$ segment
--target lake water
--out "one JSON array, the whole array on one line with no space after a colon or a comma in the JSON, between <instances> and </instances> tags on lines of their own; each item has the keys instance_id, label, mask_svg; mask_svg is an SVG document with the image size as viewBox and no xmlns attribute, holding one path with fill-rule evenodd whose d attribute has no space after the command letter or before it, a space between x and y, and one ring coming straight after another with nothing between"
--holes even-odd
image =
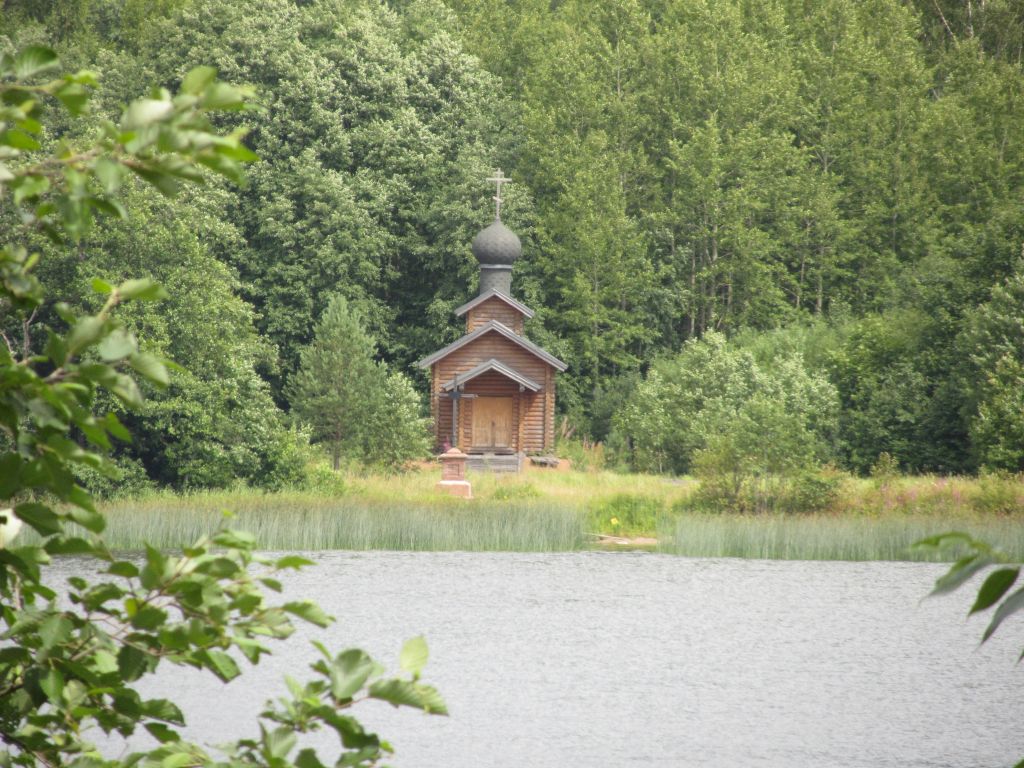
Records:
<instances>
[{"instance_id":1,"label":"lake water","mask_svg":"<svg viewBox=\"0 0 1024 768\"><path fill-rule=\"evenodd\" d=\"M354 713L395 745L395 767L736 766L1006 768L1024 756L1024 667L1014 664L1024 642L1024 623L1011 618L988 644L978 648L984 620L964 621L974 591L921 601L944 566L900 563L837 563L691 559L643 553L478 553L332 552L311 555L321 564L288 579L290 596L312 597L339 620L330 629L301 632L336 649L359 645L395 669L402 639L424 633L432 651L424 678L439 687L452 713L445 719L369 702ZM265 699L283 693L283 674L301 678L316 652L295 637L259 666L228 686L176 669L146 691L183 701L190 722L189 735L211 745L252 733L253 717Z\"/></svg>"}]
</instances>

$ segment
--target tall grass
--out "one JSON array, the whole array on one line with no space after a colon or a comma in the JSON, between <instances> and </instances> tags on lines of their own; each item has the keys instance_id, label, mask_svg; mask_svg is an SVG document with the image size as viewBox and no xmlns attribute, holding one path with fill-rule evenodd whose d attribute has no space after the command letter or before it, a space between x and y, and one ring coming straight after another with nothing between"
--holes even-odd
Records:
<instances>
[{"instance_id":1,"label":"tall grass","mask_svg":"<svg viewBox=\"0 0 1024 768\"><path fill-rule=\"evenodd\" d=\"M950 560L952 555L911 549L914 543L929 536L950 530L961 530L997 545L1016 560L1024 560L1024 524L1012 518L965 518L953 519L913 516L865 517L840 517L832 515L795 516L683 515L664 522L660 534L660 551L695 557L730 557L801 560L914 560L925 561Z\"/></svg>"},{"instance_id":2,"label":"tall grass","mask_svg":"<svg viewBox=\"0 0 1024 768\"><path fill-rule=\"evenodd\" d=\"M472 475L474 500L450 498L435 487L439 473L433 468L396 477L348 475L332 485L313 491L264 492L246 489L188 494L163 492L105 503L108 542L117 549L139 549L144 541L165 548L179 547L218 527L225 509L236 515L232 525L253 532L262 548L284 550L350 549L568 551L588 546L588 532L621 536L658 535L660 551L690 556L841 560L897 560L934 558L932 554L910 551L910 545L924 537L947 530L963 530L998 545L1018 559L1024 559L1024 517L1019 513L1024 485L1014 478L896 478L883 481L847 478L833 507L818 515L704 515L689 510L688 500L697 485L694 480L600 472L529 471L519 475Z\"/></svg>"},{"instance_id":3,"label":"tall grass","mask_svg":"<svg viewBox=\"0 0 1024 768\"><path fill-rule=\"evenodd\" d=\"M231 525L254 533L261 547L278 550L375 549L411 550L532 551L565 551L579 549L584 545L581 519L578 511L536 502L511 502L499 505L474 503L455 505L370 503L344 499L330 499L303 494L260 495L251 493L224 500L217 495L200 494L186 497L161 497L121 502L106 509L108 524L105 539L113 549L136 549L143 541L162 548L178 547L216 529L223 520L223 509L232 510Z\"/></svg>"}]
</instances>

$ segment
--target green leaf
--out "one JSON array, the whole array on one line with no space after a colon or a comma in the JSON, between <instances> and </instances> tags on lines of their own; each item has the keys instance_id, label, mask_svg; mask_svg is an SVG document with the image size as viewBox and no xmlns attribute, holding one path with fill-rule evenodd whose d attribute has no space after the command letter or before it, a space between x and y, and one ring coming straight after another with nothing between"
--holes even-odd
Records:
<instances>
[{"instance_id":1,"label":"green leaf","mask_svg":"<svg viewBox=\"0 0 1024 768\"><path fill-rule=\"evenodd\" d=\"M995 560L987 553L973 555L963 558L955 563L948 572L937 580L931 595L941 595L955 590L971 578L979 571L991 565Z\"/></svg>"},{"instance_id":2,"label":"green leaf","mask_svg":"<svg viewBox=\"0 0 1024 768\"><path fill-rule=\"evenodd\" d=\"M73 630L73 624L64 614L50 614L39 624L39 636L42 641L43 650L49 650L64 642L70 637Z\"/></svg>"},{"instance_id":3,"label":"green leaf","mask_svg":"<svg viewBox=\"0 0 1024 768\"><path fill-rule=\"evenodd\" d=\"M260 160L260 156L247 147L243 142L246 134L245 129L238 129L232 133L228 139L219 141L216 145L217 152L230 159L243 163L252 163Z\"/></svg>"},{"instance_id":4,"label":"green leaf","mask_svg":"<svg viewBox=\"0 0 1024 768\"><path fill-rule=\"evenodd\" d=\"M78 421L78 426L90 443L104 451L109 451L112 447L106 432L101 423L97 422L93 416L86 419Z\"/></svg>"},{"instance_id":5,"label":"green leaf","mask_svg":"<svg viewBox=\"0 0 1024 768\"><path fill-rule=\"evenodd\" d=\"M245 99L247 94L246 90L221 82L213 82L202 95L203 107L207 109L228 110L243 109L246 105Z\"/></svg>"},{"instance_id":6,"label":"green leaf","mask_svg":"<svg viewBox=\"0 0 1024 768\"><path fill-rule=\"evenodd\" d=\"M138 99L130 104L124 114L121 124L122 129L128 131L135 131L162 120L171 114L173 107L170 101L147 99Z\"/></svg>"},{"instance_id":7,"label":"green leaf","mask_svg":"<svg viewBox=\"0 0 1024 768\"><path fill-rule=\"evenodd\" d=\"M109 386L110 392L130 408L134 410L140 409L144 403L142 395L135 380L129 376L124 374L118 374L115 379L114 383Z\"/></svg>"},{"instance_id":8,"label":"green leaf","mask_svg":"<svg viewBox=\"0 0 1024 768\"><path fill-rule=\"evenodd\" d=\"M190 70L183 80L181 86L180 91L183 93L199 96L215 79L217 71L214 67L206 66L199 66Z\"/></svg>"},{"instance_id":9,"label":"green leaf","mask_svg":"<svg viewBox=\"0 0 1024 768\"><path fill-rule=\"evenodd\" d=\"M111 293L113 289L111 285L98 278L94 278L91 282L91 286L94 292L102 295L106 295Z\"/></svg>"},{"instance_id":10,"label":"green leaf","mask_svg":"<svg viewBox=\"0 0 1024 768\"><path fill-rule=\"evenodd\" d=\"M233 642L252 664L258 663L260 656L270 652L266 646L254 640L236 637Z\"/></svg>"},{"instance_id":11,"label":"green leaf","mask_svg":"<svg viewBox=\"0 0 1024 768\"><path fill-rule=\"evenodd\" d=\"M279 727L268 733L264 731L263 738L266 749L272 759L279 760L283 760L294 747L297 741L297 736L291 728L285 727Z\"/></svg>"},{"instance_id":12,"label":"green leaf","mask_svg":"<svg viewBox=\"0 0 1024 768\"><path fill-rule=\"evenodd\" d=\"M109 412L104 419L104 423L109 433L123 442L131 442L131 434L121 423L117 416L113 412Z\"/></svg>"},{"instance_id":13,"label":"green leaf","mask_svg":"<svg viewBox=\"0 0 1024 768\"><path fill-rule=\"evenodd\" d=\"M972 547L976 543L970 535L963 532L956 531L939 534L919 540L913 546L916 548L940 548L948 546L952 544L965 544Z\"/></svg>"},{"instance_id":14,"label":"green leaf","mask_svg":"<svg viewBox=\"0 0 1024 768\"><path fill-rule=\"evenodd\" d=\"M350 699L361 689L375 669L374 661L364 652L358 649L350 649L339 654L329 665L329 677L331 681L331 694L337 701L345 701Z\"/></svg>"},{"instance_id":15,"label":"green leaf","mask_svg":"<svg viewBox=\"0 0 1024 768\"><path fill-rule=\"evenodd\" d=\"M374 682L369 688L369 697L388 702L397 707L406 706L420 709L429 713L447 715L447 708L439 693L431 686L404 680L392 679Z\"/></svg>"},{"instance_id":16,"label":"green leaf","mask_svg":"<svg viewBox=\"0 0 1024 768\"><path fill-rule=\"evenodd\" d=\"M224 682L228 682L239 675L240 671L234 659L225 652L215 649L209 649L199 654L199 658L206 662L205 666Z\"/></svg>"},{"instance_id":17,"label":"green leaf","mask_svg":"<svg viewBox=\"0 0 1024 768\"><path fill-rule=\"evenodd\" d=\"M92 543L79 537L61 537L50 538L46 543L44 548L48 554L55 555L82 554L96 554L96 548Z\"/></svg>"},{"instance_id":18,"label":"green leaf","mask_svg":"<svg viewBox=\"0 0 1024 768\"><path fill-rule=\"evenodd\" d=\"M18 455L14 452L11 452L0 455L0 499L10 499L20 487L19 474L21 461Z\"/></svg>"},{"instance_id":19,"label":"green leaf","mask_svg":"<svg viewBox=\"0 0 1024 768\"><path fill-rule=\"evenodd\" d=\"M282 589L282 585L279 580L268 577L261 577L259 580L263 585L275 592L281 593Z\"/></svg>"},{"instance_id":20,"label":"green leaf","mask_svg":"<svg viewBox=\"0 0 1024 768\"><path fill-rule=\"evenodd\" d=\"M158 608L148 605L141 608L131 619L132 626L138 629L148 630L157 628L163 624L167 617L166 612Z\"/></svg>"},{"instance_id":21,"label":"green leaf","mask_svg":"<svg viewBox=\"0 0 1024 768\"><path fill-rule=\"evenodd\" d=\"M169 298L167 291L157 282L149 278L127 280L116 288L122 299L128 299L146 301L163 300Z\"/></svg>"},{"instance_id":22,"label":"green leaf","mask_svg":"<svg viewBox=\"0 0 1024 768\"><path fill-rule=\"evenodd\" d=\"M100 674L106 674L113 673L118 671L117 659L113 654L105 650L100 650L93 654L91 661L94 669Z\"/></svg>"},{"instance_id":23,"label":"green leaf","mask_svg":"<svg viewBox=\"0 0 1024 768\"><path fill-rule=\"evenodd\" d=\"M129 578L133 578L139 576L139 569L134 563L127 561L116 561L109 566L107 570L108 574Z\"/></svg>"},{"instance_id":24,"label":"green leaf","mask_svg":"<svg viewBox=\"0 0 1024 768\"><path fill-rule=\"evenodd\" d=\"M85 202L94 209L99 212L117 219L127 219L127 211L121 203L117 199L113 198L108 199L96 196L89 196L85 198Z\"/></svg>"},{"instance_id":25,"label":"green leaf","mask_svg":"<svg viewBox=\"0 0 1024 768\"><path fill-rule=\"evenodd\" d=\"M58 99L71 114L76 116L82 114L89 100L89 92L81 83L68 82L61 86L54 92L54 96Z\"/></svg>"},{"instance_id":26,"label":"green leaf","mask_svg":"<svg viewBox=\"0 0 1024 768\"><path fill-rule=\"evenodd\" d=\"M34 582L38 582L40 576L40 572L36 560L28 556L20 556L8 549L0 549L0 563L15 570ZM22 552L21 547L18 552Z\"/></svg>"},{"instance_id":27,"label":"green leaf","mask_svg":"<svg viewBox=\"0 0 1024 768\"><path fill-rule=\"evenodd\" d=\"M24 80L34 75L56 67L59 61L55 52L48 48L40 46L29 46L19 52L14 58L14 69L15 79Z\"/></svg>"},{"instance_id":28,"label":"green leaf","mask_svg":"<svg viewBox=\"0 0 1024 768\"><path fill-rule=\"evenodd\" d=\"M299 569L306 566L315 565L315 562L304 557L296 555L287 555L276 560L273 564L276 569Z\"/></svg>"},{"instance_id":29,"label":"green leaf","mask_svg":"<svg viewBox=\"0 0 1024 768\"><path fill-rule=\"evenodd\" d=\"M148 666L147 655L141 650L131 645L122 645L118 652L117 657L118 670L121 677L126 683L140 679L146 673Z\"/></svg>"},{"instance_id":30,"label":"green leaf","mask_svg":"<svg viewBox=\"0 0 1024 768\"><path fill-rule=\"evenodd\" d=\"M61 532L63 528L60 518L46 505L34 502L27 502L14 507L15 515L42 535L46 536Z\"/></svg>"},{"instance_id":31,"label":"green leaf","mask_svg":"<svg viewBox=\"0 0 1024 768\"><path fill-rule=\"evenodd\" d=\"M100 317L88 316L79 319L72 328L67 338L67 345L69 354L76 354L96 342L102 335L105 323Z\"/></svg>"},{"instance_id":32,"label":"green leaf","mask_svg":"<svg viewBox=\"0 0 1024 768\"><path fill-rule=\"evenodd\" d=\"M231 181L236 184L243 185L245 180L244 171L242 167L236 162L220 153L210 154L205 153L200 155L196 158L199 163Z\"/></svg>"},{"instance_id":33,"label":"green leaf","mask_svg":"<svg viewBox=\"0 0 1024 768\"><path fill-rule=\"evenodd\" d=\"M1021 588L1005 599L1001 605L997 608L992 620L984 632L982 642L987 641L994 633L1005 619L1024 608L1024 588Z\"/></svg>"},{"instance_id":34,"label":"green leaf","mask_svg":"<svg viewBox=\"0 0 1024 768\"><path fill-rule=\"evenodd\" d=\"M320 761L316 752L311 748L304 748L298 753L294 762L297 768L326 768L326 766Z\"/></svg>"},{"instance_id":35,"label":"green leaf","mask_svg":"<svg viewBox=\"0 0 1024 768\"><path fill-rule=\"evenodd\" d=\"M148 183L155 188L162 194L167 197L175 197L180 189L180 183L171 175L163 171L141 166L132 166L131 170L140 178Z\"/></svg>"},{"instance_id":36,"label":"green leaf","mask_svg":"<svg viewBox=\"0 0 1024 768\"><path fill-rule=\"evenodd\" d=\"M246 551L251 550L255 545L256 541L254 535L248 532L234 529L226 529L217 532L213 538L213 542L218 545L231 549Z\"/></svg>"},{"instance_id":37,"label":"green leaf","mask_svg":"<svg viewBox=\"0 0 1024 768\"><path fill-rule=\"evenodd\" d=\"M129 361L132 368L142 376L154 384L160 387L165 387L169 385L170 381L168 370L161 360L155 356L147 353L137 353L130 356Z\"/></svg>"},{"instance_id":38,"label":"green leaf","mask_svg":"<svg viewBox=\"0 0 1024 768\"><path fill-rule=\"evenodd\" d=\"M100 182L104 190L108 195L116 193L121 187L125 174L125 169L120 163L105 157L98 159L94 165L94 172L97 178Z\"/></svg>"},{"instance_id":39,"label":"green leaf","mask_svg":"<svg viewBox=\"0 0 1024 768\"><path fill-rule=\"evenodd\" d=\"M106 603L121 599L125 594L124 590L116 584L108 582L100 582L94 587L85 592L81 603L90 611L95 611L105 608Z\"/></svg>"},{"instance_id":40,"label":"green leaf","mask_svg":"<svg viewBox=\"0 0 1024 768\"><path fill-rule=\"evenodd\" d=\"M18 646L13 646L0 649L0 666L27 663L31 661L31 655L28 649Z\"/></svg>"},{"instance_id":41,"label":"green leaf","mask_svg":"<svg viewBox=\"0 0 1024 768\"><path fill-rule=\"evenodd\" d=\"M15 205L20 205L23 201L37 197L50 189L50 180L44 176L36 175L28 175L14 178L8 186L14 190L13 194L13 198Z\"/></svg>"},{"instance_id":42,"label":"green leaf","mask_svg":"<svg viewBox=\"0 0 1024 768\"><path fill-rule=\"evenodd\" d=\"M187 752L175 752L163 757L159 764L161 768L187 768L202 763L196 759L193 755Z\"/></svg>"},{"instance_id":43,"label":"green leaf","mask_svg":"<svg viewBox=\"0 0 1024 768\"><path fill-rule=\"evenodd\" d=\"M76 523L94 533L101 533L105 527L105 519L99 512L94 509L87 509L80 506L69 507L66 514Z\"/></svg>"},{"instance_id":44,"label":"green leaf","mask_svg":"<svg viewBox=\"0 0 1024 768\"><path fill-rule=\"evenodd\" d=\"M998 569L989 575L979 590L976 600L970 611L969 615L985 610L999 601L1015 582L1019 575L1019 567Z\"/></svg>"},{"instance_id":45,"label":"green leaf","mask_svg":"<svg viewBox=\"0 0 1024 768\"><path fill-rule=\"evenodd\" d=\"M154 699L143 701L141 709L146 716L174 724L183 726L185 723L184 717L178 706L174 702L164 699Z\"/></svg>"},{"instance_id":46,"label":"green leaf","mask_svg":"<svg viewBox=\"0 0 1024 768\"><path fill-rule=\"evenodd\" d=\"M288 602L281 606L281 609L302 619L321 627L327 627L334 621L333 617L329 616L317 605L311 601Z\"/></svg>"},{"instance_id":47,"label":"green leaf","mask_svg":"<svg viewBox=\"0 0 1024 768\"><path fill-rule=\"evenodd\" d=\"M180 740L180 736L176 731L161 723L153 723L151 722L144 725L147 731L160 743L172 743Z\"/></svg>"},{"instance_id":48,"label":"green leaf","mask_svg":"<svg viewBox=\"0 0 1024 768\"><path fill-rule=\"evenodd\" d=\"M53 360L53 365L62 369L68 360L68 346L65 341L51 331L47 330L46 335L46 346L45 350L46 356Z\"/></svg>"},{"instance_id":49,"label":"green leaf","mask_svg":"<svg viewBox=\"0 0 1024 768\"><path fill-rule=\"evenodd\" d=\"M137 348L137 342L133 334L122 328L116 328L101 341L97 350L101 358L107 362L118 361L136 352Z\"/></svg>"},{"instance_id":50,"label":"green leaf","mask_svg":"<svg viewBox=\"0 0 1024 768\"><path fill-rule=\"evenodd\" d=\"M40 144L35 138L22 131L11 129L4 132L0 137L0 144L27 151L34 151L40 149Z\"/></svg>"},{"instance_id":51,"label":"green leaf","mask_svg":"<svg viewBox=\"0 0 1024 768\"><path fill-rule=\"evenodd\" d=\"M423 636L418 636L409 640L404 644L399 657L400 665L404 670L418 677L426 664L428 659L428 649L427 644Z\"/></svg>"},{"instance_id":52,"label":"green leaf","mask_svg":"<svg viewBox=\"0 0 1024 768\"><path fill-rule=\"evenodd\" d=\"M64 687L64 679L62 673L58 670L51 667L39 681L40 686L47 697L52 704L56 705L60 705Z\"/></svg>"}]
</instances>

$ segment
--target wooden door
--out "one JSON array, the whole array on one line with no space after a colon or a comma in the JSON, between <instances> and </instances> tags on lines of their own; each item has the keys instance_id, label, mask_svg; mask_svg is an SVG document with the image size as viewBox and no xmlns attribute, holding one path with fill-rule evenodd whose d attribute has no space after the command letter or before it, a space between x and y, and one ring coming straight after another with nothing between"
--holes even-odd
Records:
<instances>
[{"instance_id":1,"label":"wooden door","mask_svg":"<svg viewBox=\"0 0 1024 768\"><path fill-rule=\"evenodd\" d=\"M472 425L473 431L471 444L473 448L490 450L511 448L513 436L513 397L478 397L472 401Z\"/></svg>"}]
</instances>

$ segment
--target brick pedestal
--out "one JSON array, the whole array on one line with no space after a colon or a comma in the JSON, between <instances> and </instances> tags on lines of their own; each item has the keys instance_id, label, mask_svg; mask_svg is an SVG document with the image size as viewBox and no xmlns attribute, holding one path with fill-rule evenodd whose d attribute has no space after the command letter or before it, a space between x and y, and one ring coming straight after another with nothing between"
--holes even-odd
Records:
<instances>
[{"instance_id":1,"label":"brick pedestal","mask_svg":"<svg viewBox=\"0 0 1024 768\"><path fill-rule=\"evenodd\" d=\"M452 495L464 498L472 498L471 484L465 479L466 463L468 456L456 448L452 448L438 457L442 464L442 479L437 483L437 487L445 490Z\"/></svg>"}]
</instances>

